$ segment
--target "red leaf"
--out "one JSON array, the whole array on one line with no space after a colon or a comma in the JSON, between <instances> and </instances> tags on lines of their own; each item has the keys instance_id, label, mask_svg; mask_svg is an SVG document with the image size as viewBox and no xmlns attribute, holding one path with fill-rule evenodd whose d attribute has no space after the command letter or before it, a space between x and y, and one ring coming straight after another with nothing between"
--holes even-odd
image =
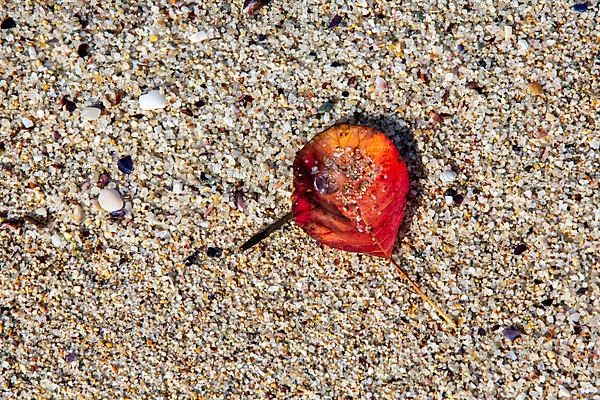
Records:
<instances>
[{"instance_id":1,"label":"red leaf","mask_svg":"<svg viewBox=\"0 0 600 400\"><path fill-rule=\"evenodd\" d=\"M397 149L388 137L378 130L364 126L343 124L332 127L315 137L298 152L294 162L294 178L292 200L292 213L294 221L315 239L329 246L343 250L390 258L402 219L406 196L409 190L409 179L406 167Z\"/></svg>"},{"instance_id":2,"label":"red leaf","mask_svg":"<svg viewBox=\"0 0 600 400\"><path fill-rule=\"evenodd\" d=\"M326 245L342 250L363 253L387 258L421 298L433 307L440 316L456 329L456 324L435 302L431 300L409 276L407 272L391 257L398 230L402 221L403 211L409 189L409 179L406 167L393 143L381 131L365 126L342 124L328 129L315 137L298 152L294 162L294 173L292 203L292 211L253 236L240 246L242 250L246 250L258 243L292 219L314 238Z\"/></svg>"}]
</instances>

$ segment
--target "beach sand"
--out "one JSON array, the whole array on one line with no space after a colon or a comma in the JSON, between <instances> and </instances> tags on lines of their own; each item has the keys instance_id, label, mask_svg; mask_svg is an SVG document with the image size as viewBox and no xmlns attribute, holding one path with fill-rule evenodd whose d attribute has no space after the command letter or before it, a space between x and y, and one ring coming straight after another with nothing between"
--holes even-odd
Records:
<instances>
[{"instance_id":1,"label":"beach sand","mask_svg":"<svg viewBox=\"0 0 600 400\"><path fill-rule=\"evenodd\" d=\"M97 2L89 1L48 2L0 0L0 213L0 398L18 399L598 399L599 260L600 218L598 107L599 79L598 2L575 5L569 1L272 1L249 16L240 1ZM408 286L386 260L322 247L291 222L252 249L242 253L237 247L254 233L289 211L294 154L311 138L340 120L377 126L393 139L408 164L412 188L394 258L460 326L454 333ZM101 209L96 201L103 185L119 190L124 202L124 216ZM166 107L142 111L138 97L155 89L165 96ZM119 171L118 160L131 155L133 170L128 174Z\"/></svg>"}]
</instances>

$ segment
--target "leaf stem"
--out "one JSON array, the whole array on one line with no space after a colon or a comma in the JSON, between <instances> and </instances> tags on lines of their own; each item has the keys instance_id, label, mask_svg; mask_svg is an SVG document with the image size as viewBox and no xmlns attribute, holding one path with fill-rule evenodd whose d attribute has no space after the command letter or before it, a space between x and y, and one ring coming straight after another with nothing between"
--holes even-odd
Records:
<instances>
[{"instance_id":1,"label":"leaf stem","mask_svg":"<svg viewBox=\"0 0 600 400\"><path fill-rule=\"evenodd\" d=\"M401 276L405 278L412 288L419 294L421 298L434 308L434 309L438 314L441 317L455 330L457 329L456 323L434 302L433 302L408 275L406 271L395 261L390 257L389 260L396 268L396 269Z\"/></svg>"},{"instance_id":2,"label":"leaf stem","mask_svg":"<svg viewBox=\"0 0 600 400\"><path fill-rule=\"evenodd\" d=\"M273 223L262 230L255 234L243 244L240 247L241 250L246 250L252 247L269 236L273 232L280 228L292 219L292 214L293 213L289 212L279 219Z\"/></svg>"}]
</instances>

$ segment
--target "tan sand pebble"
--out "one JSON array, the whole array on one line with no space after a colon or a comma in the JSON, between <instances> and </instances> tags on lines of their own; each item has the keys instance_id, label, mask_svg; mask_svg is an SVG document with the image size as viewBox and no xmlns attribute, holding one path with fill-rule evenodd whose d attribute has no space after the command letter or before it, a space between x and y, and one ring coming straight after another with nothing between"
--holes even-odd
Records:
<instances>
[{"instance_id":1,"label":"tan sand pebble","mask_svg":"<svg viewBox=\"0 0 600 400\"><path fill-rule=\"evenodd\" d=\"M536 82L530 82L528 86L528 92L533 95L538 96L542 95L543 93L543 89L542 85Z\"/></svg>"},{"instance_id":2,"label":"tan sand pebble","mask_svg":"<svg viewBox=\"0 0 600 400\"><path fill-rule=\"evenodd\" d=\"M82 207L78 204L77 204L73 207L72 216L73 222L77 223L77 224L81 223L84 219L85 218L85 214Z\"/></svg>"}]
</instances>

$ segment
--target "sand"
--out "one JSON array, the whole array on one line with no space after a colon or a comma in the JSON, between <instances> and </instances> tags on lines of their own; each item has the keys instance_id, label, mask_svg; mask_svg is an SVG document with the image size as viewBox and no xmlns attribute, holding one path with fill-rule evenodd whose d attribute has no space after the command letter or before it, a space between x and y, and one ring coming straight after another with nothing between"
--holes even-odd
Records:
<instances>
[{"instance_id":1,"label":"sand","mask_svg":"<svg viewBox=\"0 0 600 400\"><path fill-rule=\"evenodd\" d=\"M99 2L95 1L43 2L0 0L0 321L0 398L20 399L598 399L599 251L600 245L598 3L574 6L571 1L272 1L249 16L240 1ZM289 211L293 156L309 139L340 120L376 125L394 140L408 164L412 188L394 258L460 326L454 333L407 285L386 260L324 248L291 223L245 253L237 248L255 232ZM111 215L97 205L101 187L118 189L126 208ZM166 107L142 111L138 98L155 89L166 98ZM128 174L120 171L118 160L131 155L134 169Z\"/></svg>"}]
</instances>

